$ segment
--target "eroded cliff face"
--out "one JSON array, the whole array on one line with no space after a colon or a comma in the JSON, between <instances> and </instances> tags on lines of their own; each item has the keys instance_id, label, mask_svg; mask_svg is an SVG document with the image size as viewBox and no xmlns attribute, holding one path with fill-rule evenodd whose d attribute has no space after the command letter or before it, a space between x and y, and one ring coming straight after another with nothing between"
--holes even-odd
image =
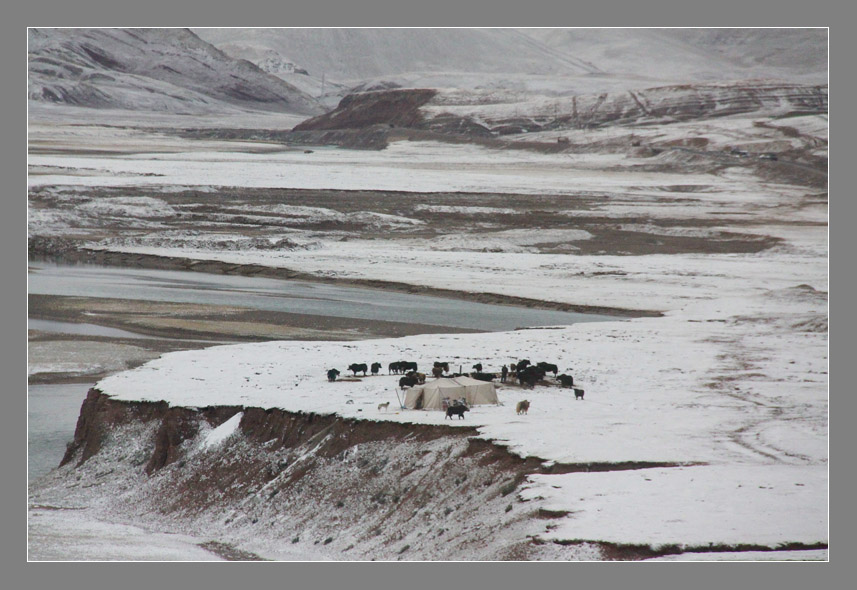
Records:
<instances>
[{"instance_id":1,"label":"eroded cliff face","mask_svg":"<svg viewBox=\"0 0 857 590\"><path fill-rule=\"evenodd\" d=\"M89 518L161 532L190 535L200 540L199 545L227 559L322 560L636 560L689 551L770 551L771 547L752 545L692 547L625 545L584 538L548 543L541 538L557 521L574 515L543 508L540 499L525 501L517 493L529 474L659 468L675 466L667 463L544 464L540 459L518 457L497 445L474 436L477 429L465 426L419 425L346 419L333 415L292 413L277 409L230 407L190 408L170 407L162 402L119 402L93 388L83 405L73 442L69 445L61 466L30 487L30 506L48 510L84 510ZM778 549L826 549L826 543L788 545Z\"/></svg>"},{"instance_id":2,"label":"eroded cliff face","mask_svg":"<svg viewBox=\"0 0 857 590\"><path fill-rule=\"evenodd\" d=\"M700 120L750 113L826 114L828 109L828 90L826 85L795 84L750 80L732 83L676 85L624 92L578 95L559 98L547 105L521 103L514 107L480 102L484 97L441 92L431 89L398 89L347 95L334 110L303 122L294 128L290 140L325 143L379 149L385 147L388 135L406 130L429 133L433 135L409 134L413 138L464 138L478 142L502 136L543 131L558 131L578 129ZM554 148L560 150L568 146L559 145Z\"/></svg>"},{"instance_id":3,"label":"eroded cliff face","mask_svg":"<svg viewBox=\"0 0 857 590\"><path fill-rule=\"evenodd\" d=\"M363 421L261 408L172 408L163 403L115 401L93 388L83 405L75 436L51 485L73 502L77 496L116 520L207 538L231 547L275 558L283 551L299 551L330 559L367 560L409 560L600 559L600 546L583 544L565 546L539 542L538 537L557 515L539 510L537 503L520 501L515 492L528 473L541 472L541 462L534 458L522 459L493 444L474 438L475 428ZM241 412L236 432L217 444L210 444L212 430Z\"/></svg>"}]
</instances>

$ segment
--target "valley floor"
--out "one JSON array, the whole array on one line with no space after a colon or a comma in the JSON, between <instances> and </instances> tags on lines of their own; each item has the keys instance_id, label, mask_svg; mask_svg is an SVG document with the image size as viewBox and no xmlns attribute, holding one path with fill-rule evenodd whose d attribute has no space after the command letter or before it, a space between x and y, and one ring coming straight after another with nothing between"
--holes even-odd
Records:
<instances>
[{"instance_id":1,"label":"valley floor","mask_svg":"<svg viewBox=\"0 0 857 590\"><path fill-rule=\"evenodd\" d=\"M105 377L95 386L118 403L165 402L172 408L235 406L414 428L474 429L469 436L545 465L524 475L506 495L497 480L479 497L499 541L459 524L467 559L623 559L689 552L688 559L715 551L726 560L748 550L757 559L826 559L828 532L828 291L827 194L821 187L784 180L764 164L708 162L693 154L669 154L671 161L614 154L541 154L426 142L398 142L381 152L325 150L260 153L196 150L190 141L185 152L81 156L63 150L30 157L30 237L46 252L71 245L97 253L268 267L320 279L388 283L584 309L623 310L626 319L483 334L427 334L353 341L278 341L222 346L167 354L135 369ZM325 369L355 362L387 362L414 359L423 367L438 359L466 369L480 361L490 372L521 358L555 363L587 392L580 402L549 378L531 390L501 384L499 406L475 407L464 421L445 422L441 413L399 410L395 375L326 382ZM108 477L96 466L114 470L136 451L128 448L128 456L93 457L76 470L70 465L31 487L31 505L82 499L75 485L99 486L102 476L115 481L90 502L91 515L113 503L114 517L136 526L150 518L133 512L141 467ZM261 507L271 488L244 482L245 503L226 497L209 516L176 510L176 532L191 535L210 530L242 551L281 560L271 543L291 541L293 529L264 533L254 545L249 523L238 527L228 508L251 520L256 509L275 524L280 516ZM353 539L319 539L328 559L340 559L349 543L362 559L408 559L409 547L422 548L416 559L448 559L453 553L431 553L424 538L438 526L401 527L386 545L357 535L360 526L348 520ZM204 423L182 450L182 461L199 466L228 464L228 450L248 444L233 423ZM320 461L331 478L338 470L306 440L303 460ZM145 488L152 493L178 475L174 464ZM375 460L396 448L388 440L384 449L353 448ZM528 415L516 415L514 405L525 396L532 404ZM431 460L465 451L450 449L432 449ZM676 172L676 158L685 158L691 172ZM268 482L282 482L291 475L277 471ZM144 449L155 432L139 432ZM117 435L125 445L136 439L125 431ZM306 506L289 505L309 519Z\"/></svg>"}]
</instances>

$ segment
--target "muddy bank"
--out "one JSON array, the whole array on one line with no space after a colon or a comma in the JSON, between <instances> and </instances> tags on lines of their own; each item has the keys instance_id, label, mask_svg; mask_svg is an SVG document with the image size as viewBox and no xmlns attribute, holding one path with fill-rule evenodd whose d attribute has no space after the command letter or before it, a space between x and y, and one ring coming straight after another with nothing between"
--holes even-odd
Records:
<instances>
[{"instance_id":1,"label":"muddy bank","mask_svg":"<svg viewBox=\"0 0 857 590\"><path fill-rule=\"evenodd\" d=\"M87 263L111 266L175 270L263 277L285 280L297 280L369 288L476 302L480 303L603 315L632 318L639 317L661 317L663 313L652 310L636 310L610 307L577 305L490 293L476 293L421 286L392 281L322 277L285 268L277 268L251 264L236 264L217 261L203 261L185 258L115 252L79 248L70 243L63 247L55 245L35 246L31 243L29 254L32 258L64 263Z\"/></svg>"},{"instance_id":2,"label":"muddy bank","mask_svg":"<svg viewBox=\"0 0 857 590\"><path fill-rule=\"evenodd\" d=\"M462 328L378 320L372 320L261 310L233 306L50 295L30 294L28 298L28 315L32 318L69 322L94 323L158 338L177 340L204 339L222 342L257 342L273 340L359 340L433 333L471 333L477 331Z\"/></svg>"},{"instance_id":3,"label":"muddy bank","mask_svg":"<svg viewBox=\"0 0 857 590\"><path fill-rule=\"evenodd\" d=\"M477 428L379 422L265 408L234 406L195 408L169 407L165 402L119 402L92 388L82 407L74 437L59 468L30 487L31 506L97 506L99 517L163 532L189 534L209 539L204 546L230 560L283 559L288 550L333 560L638 560L686 552L777 551L827 548L822 544L771 547L758 545L714 545L703 547L627 545L583 539L545 541L541 535L553 529L555 521L574 517L569 512L544 509L538 499L524 501L517 492L531 474L677 467L674 463L640 463L547 465L537 457L520 457L487 440L476 438ZM212 429L237 421L227 436L212 436Z\"/></svg>"},{"instance_id":4,"label":"muddy bank","mask_svg":"<svg viewBox=\"0 0 857 590\"><path fill-rule=\"evenodd\" d=\"M438 333L471 333L476 331L463 328L267 311L220 305L160 302L118 299L28 294L28 318L78 324L91 324L128 331L144 336L139 338L64 333L61 326L57 331L28 329L29 384L67 383L92 383L116 371L133 369L165 353L183 350L192 350L222 344L278 340L349 341Z\"/></svg>"},{"instance_id":5,"label":"muddy bank","mask_svg":"<svg viewBox=\"0 0 857 590\"><path fill-rule=\"evenodd\" d=\"M487 442L471 438L476 430L468 427L424 426L354 420L260 408L172 408L163 403L116 402L93 388L83 405L73 441L69 446L61 467L31 492L31 504L56 504L51 495L59 493L65 502L75 502L78 494L100 504L111 519L203 536L236 554L276 558L276 546L323 555L334 560L378 560L569 559L579 550L551 543L547 548L531 540L546 528L533 503L520 501L514 492L529 473L539 471L540 460L519 458ZM217 448L200 450L199 444L210 430L242 412L236 433Z\"/></svg>"}]
</instances>

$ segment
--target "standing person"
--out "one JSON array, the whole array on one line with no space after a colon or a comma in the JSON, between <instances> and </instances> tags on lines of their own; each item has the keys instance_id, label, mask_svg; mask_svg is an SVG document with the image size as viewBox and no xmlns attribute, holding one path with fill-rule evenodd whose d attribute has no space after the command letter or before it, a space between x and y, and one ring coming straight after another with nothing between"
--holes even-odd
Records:
<instances>
[{"instance_id":1,"label":"standing person","mask_svg":"<svg viewBox=\"0 0 857 590\"><path fill-rule=\"evenodd\" d=\"M501 382L505 383L507 378L508 370L507 366L505 364L502 366L501 373Z\"/></svg>"}]
</instances>

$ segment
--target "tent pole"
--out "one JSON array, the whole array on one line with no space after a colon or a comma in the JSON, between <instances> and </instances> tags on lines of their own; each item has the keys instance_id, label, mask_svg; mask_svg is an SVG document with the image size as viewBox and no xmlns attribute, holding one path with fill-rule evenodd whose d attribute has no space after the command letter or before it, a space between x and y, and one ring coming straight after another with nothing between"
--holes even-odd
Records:
<instances>
[{"instance_id":1,"label":"tent pole","mask_svg":"<svg viewBox=\"0 0 857 590\"><path fill-rule=\"evenodd\" d=\"M401 409L405 409L405 408L400 398L399 397L398 389L394 388L394 390L396 393L397 399L399 402L400 407Z\"/></svg>"}]
</instances>

